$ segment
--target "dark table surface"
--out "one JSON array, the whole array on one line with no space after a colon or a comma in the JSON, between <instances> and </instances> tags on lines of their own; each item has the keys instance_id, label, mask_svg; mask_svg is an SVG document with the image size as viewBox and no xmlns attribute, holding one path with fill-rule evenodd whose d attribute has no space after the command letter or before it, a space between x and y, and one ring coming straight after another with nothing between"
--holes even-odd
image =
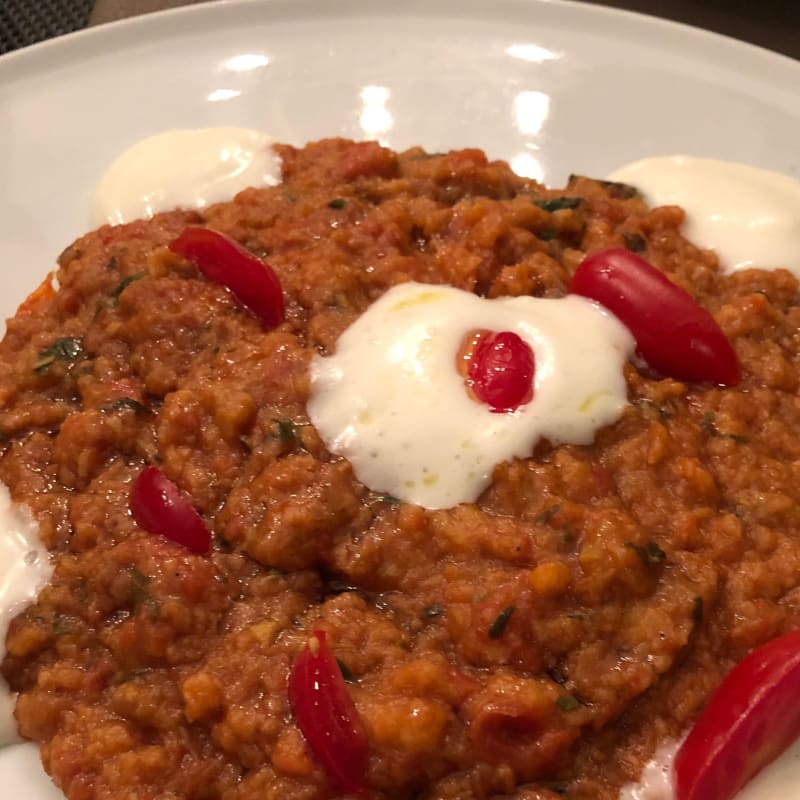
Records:
<instances>
[{"instance_id":1,"label":"dark table surface","mask_svg":"<svg viewBox=\"0 0 800 800\"><path fill-rule=\"evenodd\" d=\"M585 2L621 8L670 19L726 35L764 47L800 60L800 0L603 0L579 0ZM105 23L140 14L209 0L0 0L0 53L87 26Z\"/></svg>"}]
</instances>

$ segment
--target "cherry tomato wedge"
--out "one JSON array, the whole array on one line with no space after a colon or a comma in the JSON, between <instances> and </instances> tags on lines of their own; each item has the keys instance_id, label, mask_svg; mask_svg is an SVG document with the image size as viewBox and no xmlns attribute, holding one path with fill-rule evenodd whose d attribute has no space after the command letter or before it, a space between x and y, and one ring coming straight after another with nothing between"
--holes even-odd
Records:
<instances>
[{"instance_id":1,"label":"cherry tomato wedge","mask_svg":"<svg viewBox=\"0 0 800 800\"><path fill-rule=\"evenodd\" d=\"M318 630L313 633L306 648L298 657L289 674L288 689L290 704L295 721L316 757L332 782L339 788L348 792L360 793L366 790L369 753L367 739L355 705L349 694L338 664L326 640L325 631Z\"/></svg>"},{"instance_id":2,"label":"cherry tomato wedge","mask_svg":"<svg viewBox=\"0 0 800 800\"><path fill-rule=\"evenodd\" d=\"M479 400L489 405L492 412L499 413L513 411L531 400L533 395L533 379L535 367L535 360L532 348L515 333L508 331L490 332L480 338L475 347L470 358L467 373L468 384Z\"/></svg>"},{"instance_id":3,"label":"cherry tomato wedge","mask_svg":"<svg viewBox=\"0 0 800 800\"><path fill-rule=\"evenodd\" d=\"M169 249L194 264L203 275L210 280L226 286L244 306L260 319L265 328L273 328L284 320L284 300L280 281L272 268L257 258L230 237L216 231L198 226L189 226L169 245Z\"/></svg>"},{"instance_id":4,"label":"cherry tomato wedge","mask_svg":"<svg viewBox=\"0 0 800 800\"><path fill-rule=\"evenodd\" d=\"M741 378L738 360L731 344L712 316L687 293L646 261L624 248L612 248L589 255L577 269L569 285L569 291L596 301L615 314L634 336L641 356L651 367L667 376L686 381L707 381L726 386L739 384Z\"/></svg>"},{"instance_id":5,"label":"cherry tomato wedge","mask_svg":"<svg viewBox=\"0 0 800 800\"><path fill-rule=\"evenodd\" d=\"M677 800L729 800L756 774L785 750L800 734L800 630L775 639L756 649L733 668L713 695L678 751L675 761Z\"/></svg>"},{"instance_id":6,"label":"cherry tomato wedge","mask_svg":"<svg viewBox=\"0 0 800 800\"><path fill-rule=\"evenodd\" d=\"M142 470L134 481L129 498L129 506L134 518L139 525L151 533L158 534L185 547L195 554L206 554L210 548L211 534L201 517L185 494L156 467L150 466Z\"/></svg>"}]
</instances>

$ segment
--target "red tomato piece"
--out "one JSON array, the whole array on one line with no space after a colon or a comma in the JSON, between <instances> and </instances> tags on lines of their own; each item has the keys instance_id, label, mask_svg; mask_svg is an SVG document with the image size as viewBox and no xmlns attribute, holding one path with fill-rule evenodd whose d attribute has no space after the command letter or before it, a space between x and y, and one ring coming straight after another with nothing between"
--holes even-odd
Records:
<instances>
[{"instance_id":1,"label":"red tomato piece","mask_svg":"<svg viewBox=\"0 0 800 800\"><path fill-rule=\"evenodd\" d=\"M784 751L800 734L800 631L795 631L777 638L754 650L733 668L710 699L676 755L675 764L677 800L730 800L749 780Z\"/></svg>"},{"instance_id":2,"label":"red tomato piece","mask_svg":"<svg viewBox=\"0 0 800 800\"><path fill-rule=\"evenodd\" d=\"M270 266L258 259L233 239L219 232L199 226L189 226L169 245L169 249L194 264L205 277L229 288L239 301L260 319L265 328L273 328L284 320L284 299L280 281Z\"/></svg>"},{"instance_id":3,"label":"red tomato piece","mask_svg":"<svg viewBox=\"0 0 800 800\"><path fill-rule=\"evenodd\" d=\"M156 467L150 466L142 470L134 481L129 498L129 506L134 518L139 525L151 533L158 534L185 547L195 554L206 554L210 548L211 534L201 517L185 494Z\"/></svg>"},{"instance_id":4,"label":"red tomato piece","mask_svg":"<svg viewBox=\"0 0 800 800\"><path fill-rule=\"evenodd\" d=\"M499 413L512 411L531 401L533 394L533 379L535 368L535 358L530 346L515 333L508 331L489 333L481 337L476 345L469 361L467 373L468 384L479 400L489 405L492 412Z\"/></svg>"},{"instance_id":5,"label":"red tomato piece","mask_svg":"<svg viewBox=\"0 0 800 800\"><path fill-rule=\"evenodd\" d=\"M294 719L314 754L333 783L339 788L351 793L361 793L366 790L369 753L366 735L356 708L346 686L338 664L326 640L326 632L319 630L314 632L307 647L297 658L290 671L288 682L289 699Z\"/></svg>"},{"instance_id":6,"label":"red tomato piece","mask_svg":"<svg viewBox=\"0 0 800 800\"><path fill-rule=\"evenodd\" d=\"M642 258L623 248L612 248L589 255L577 269L569 285L569 291L596 301L612 312L630 330L636 341L640 355L653 368L667 376L686 381L709 381L724 386L737 385L741 379L739 364L733 347L710 313L697 303L690 295Z\"/></svg>"}]
</instances>

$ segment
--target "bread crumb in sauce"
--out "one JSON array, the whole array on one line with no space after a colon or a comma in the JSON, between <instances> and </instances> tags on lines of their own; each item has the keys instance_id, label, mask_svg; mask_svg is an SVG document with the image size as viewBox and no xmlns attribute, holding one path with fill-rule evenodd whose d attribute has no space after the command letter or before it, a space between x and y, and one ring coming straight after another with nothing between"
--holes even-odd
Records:
<instances>
[{"instance_id":1,"label":"bread crumb in sauce","mask_svg":"<svg viewBox=\"0 0 800 800\"><path fill-rule=\"evenodd\" d=\"M721 272L716 255L683 239L679 207L649 208L632 187L574 176L563 190L548 190L473 149L434 155L333 139L298 148L277 144L284 180L276 187L244 190L232 201L196 211L177 211L84 235L60 255L57 294L34 297L10 322L0 349L0 478L33 514L57 565L50 583L10 627L2 674L19 697L16 716L22 735L41 744L44 767L70 800L120 797L318 800L343 796L329 781L292 719L287 692L288 672L315 632L324 629L368 738L370 797L389 799L615 800L662 743L679 738L728 669L754 646L800 625L799 483L800 427L797 279L786 270ZM736 349L744 379L734 388L679 382L629 362L624 367L628 403L618 421L599 430L591 444L555 446L541 439L530 456L500 463L478 501L432 511L365 488L346 461L329 453L307 415L311 359L332 354L342 333L391 287L407 281L447 285L486 297L559 298L585 254L619 245L637 251L709 309ZM233 237L276 270L285 292L286 320L268 332L225 290L165 247L189 224L203 224ZM210 555L198 556L138 527L127 510L131 482L146 464L155 465L187 494L214 534Z\"/></svg>"}]
</instances>

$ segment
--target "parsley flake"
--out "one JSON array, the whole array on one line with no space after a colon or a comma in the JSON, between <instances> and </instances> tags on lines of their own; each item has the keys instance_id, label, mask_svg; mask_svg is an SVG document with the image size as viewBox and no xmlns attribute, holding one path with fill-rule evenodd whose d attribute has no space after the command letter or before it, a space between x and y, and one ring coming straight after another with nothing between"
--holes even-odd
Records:
<instances>
[{"instance_id":1,"label":"parsley flake","mask_svg":"<svg viewBox=\"0 0 800 800\"><path fill-rule=\"evenodd\" d=\"M159 610L158 602L152 598L148 591L148 586L152 579L143 573L134 565L130 570L131 584L130 588L132 604L135 612L146 606L149 610L151 617L156 617Z\"/></svg>"},{"instance_id":2,"label":"parsley flake","mask_svg":"<svg viewBox=\"0 0 800 800\"><path fill-rule=\"evenodd\" d=\"M701 624L703 619L704 605L703 598L698 596L693 599L692 616L693 621L696 627Z\"/></svg>"},{"instance_id":3,"label":"parsley flake","mask_svg":"<svg viewBox=\"0 0 800 800\"><path fill-rule=\"evenodd\" d=\"M357 679L352 672L342 660L336 657L336 661L341 673L344 680L348 683L357 683Z\"/></svg>"},{"instance_id":4,"label":"parsley flake","mask_svg":"<svg viewBox=\"0 0 800 800\"><path fill-rule=\"evenodd\" d=\"M502 611L494 621L489 628L488 633L489 638L495 640L500 638L504 633L510 619L515 610L515 606L508 606Z\"/></svg>"},{"instance_id":5,"label":"parsley flake","mask_svg":"<svg viewBox=\"0 0 800 800\"><path fill-rule=\"evenodd\" d=\"M130 284L143 278L147 274L144 272L139 272L122 279L116 287L110 292L110 296L115 305L119 300L119 298L122 293Z\"/></svg>"},{"instance_id":6,"label":"parsley flake","mask_svg":"<svg viewBox=\"0 0 800 800\"><path fill-rule=\"evenodd\" d=\"M128 397L120 397L109 403L100 406L100 411L105 412L113 412L125 410L132 410L138 414L153 414L152 410L135 399Z\"/></svg>"},{"instance_id":7,"label":"parsley flake","mask_svg":"<svg viewBox=\"0 0 800 800\"><path fill-rule=\"evenodd\" d=\"M274 418L271 420L277 426L277 437L281 443L286 444L298 445L302 446L300 435L299 426L295 423L289 420Z\"/></svg>"},{"instance_id":8,"label":"parsley flake","mask_svg":"<svg viewBox=\"0 0 800 800\"><path fill-rule=\"evenodd\" d=\"M38 353L38 358L34 366L34 370L39 374L44 374L55 361L60 361L71 362L77 359L83 351L82 339L78 338L69 337L56 340L50 347L43 350Z\"/></svg>"},{"instance_id":9,"label":"parsley flake","mask_svg":"<svg viewBox=\"0 0 800 800\"><path fill-rule=\"evenodd\" d=\"M559 511L561 507L561 503L555 503L546 509L535 518L535 522L540 525L547 525Z\"/></svg>"},{"instance_id":10,"label":"parsley flake","mask_svg":"<svg viewBox=\"0 0 800 800\"><path fill-rule=\"evenodd\" d=\"M666 554L664 550L659 547L656 543L650 540L643 546L637 545L628 541L625 546L635 551L645 565L652 566L661 564L666 558Z\"/></svg>"},{"instance_id":11,"label":"parsley flake","mask_svg":"<svg viewBox=\"0 0 800 800\"><path fill-rule=\"evenodd\" d=\"M534 205L545 211L550 213L561 210L570 209L574 209L578 207L583 203L583 199L578 197L561 197L538 200L534 201Z\"/></svg>"},{"instance_id":12,"label":"parsley flake","mask_svg":"<svg viewBox=\"0 0 800 800\"><path fill-rule=\"evenodd\" d=\"M559 709L563 712L569 712L577 710L580 706L580 703L573 695L567 694L558 697L557 702Z\"/></svg>"}]
</instances>

